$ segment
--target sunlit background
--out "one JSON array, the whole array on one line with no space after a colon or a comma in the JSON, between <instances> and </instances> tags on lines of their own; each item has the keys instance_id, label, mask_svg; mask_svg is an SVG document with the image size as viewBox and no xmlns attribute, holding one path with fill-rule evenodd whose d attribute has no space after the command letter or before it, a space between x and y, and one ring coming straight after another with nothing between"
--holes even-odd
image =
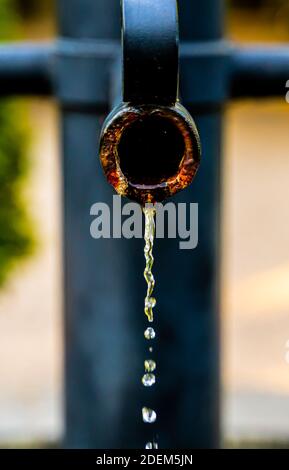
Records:
<instances>
[{"instance_id":1,"label":"sunlit background","mask_svg":"<svg viewBox=\"0 0 289 470\"><path fill-rule=\"evenodd\" d=\"M223 433L226 446L250 445L254 446L289 445L289 363L285 359L289 349L289 215L287 204L289 197L289 106L286 102L284 82L284 99L234 102L227 106L225 118L224 153L222 277L222 359L223 381ZM0 248L0 446L43 446L58 443L63 431L62 402L62 347L60 231L60 177L57 105L50 99L26 99L0 103L0 191L7 186L17 188L17 195L4 193L3 197L10 201L8 208L0 207L1 232L7 227L5 216L12 221L6 237L8 241ZM283 42L289 40L289 6L287 0L228 1L227 36L239 42ZM1 40L53 38L56 29L51 1L21 0L0 0Z\"/></svg>"}]
</instances>

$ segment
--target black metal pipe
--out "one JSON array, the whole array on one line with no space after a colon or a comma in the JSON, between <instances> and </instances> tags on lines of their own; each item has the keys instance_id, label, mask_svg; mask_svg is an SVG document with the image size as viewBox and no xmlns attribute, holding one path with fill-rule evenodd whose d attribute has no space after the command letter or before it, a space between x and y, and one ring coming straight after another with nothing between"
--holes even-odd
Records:
<instances>
[{"instance_id":1,"label":"black metal pipe","mask_svg":"<svg viewBox=\"0 0 289 470\"><path fill-rule=\"evenodd\" d=\"M191 183L199 166L200 154L200 145L198 133L192 117L180 103L178 99L179 58L178 53L178 16L176 0L166 0L165 4L160 1L122 0L123 102L110 113L103 126L100 143L100 157L107 180L120 195L126 196L143 204L159 202L185 188Z\"/></svg>"},{"instance_id":2,"label":"black metal pipe","mask_svg":"<svg viewBox=\"0 0 289 470\"><path fill-rule=\"evenodd\" d=\"M230 96L236 98L255 97L285 96L286 92L285 86L289 76L289 45L284 46L252 45L233 49L231 56L230 71Z\"/></svg>"},{"instance_id":3,"label":"black metal pipe","mask_svg":"<svg viewBox=\"0 0 289 470\"><path fill-rule=\"evenodd\" d=\"M14 44L4 45L0 46L0 95L4 96L17 94L18 95L38 95L36 94L47 95L52 94L53 90L53 61L55 50L55 45L51 44L14 43Z\"/></svg>"},{"instance_id":4,"label":"black metal pipe","mask_svg":"<svg viewBox=\"0 0 289 470\"><path fill-rule=\"evenodd\" d=\"M178 25L176 0L167 0L163 2L152 0L143 1L139 0L124 0L122 4L122 13L123 23L122 27L123 45L123 101L138 104L149 104L156 103L166 105L171 105L175 103L178 89Z\"/></svg>"}]
</instances>

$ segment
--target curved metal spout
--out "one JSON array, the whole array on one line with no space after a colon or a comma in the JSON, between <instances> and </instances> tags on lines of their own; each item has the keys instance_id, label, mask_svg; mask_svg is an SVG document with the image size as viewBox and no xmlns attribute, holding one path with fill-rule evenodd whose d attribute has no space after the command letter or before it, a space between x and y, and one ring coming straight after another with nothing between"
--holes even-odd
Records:
<instances>
[{"instance_id":1,"label":"curved metal spout","mask_svg":"<svg viewBox=\"0 0 289 470\"><path fill-rule=\"evenodd\" d=\"M178 20L176 0L161 1L157 0L123 0L122 5L122 16L123 20L122 29L123 61L123 101L138 104L147 104L156 103L166 105L172 105L177 101L178 83L178 70L179 66L178 55Z\"/></svg>"},{"instance_id":2,"label":"curved metal spout","mask_svg":"<svg viewBox=\"0 0 289 470\"><path fill-rule=\"evenodd\" d=\"M178 99L178 20L176 0L122 0L123 90L123 102L110 113L103 126L100 144L100 157L106 177L119 194L126 196L143 204L147 202L158 202L186 187L190 184L198 168L200 159L200 145L198 133L192 117L180 103Z\"/></svg>"}]
</instances>

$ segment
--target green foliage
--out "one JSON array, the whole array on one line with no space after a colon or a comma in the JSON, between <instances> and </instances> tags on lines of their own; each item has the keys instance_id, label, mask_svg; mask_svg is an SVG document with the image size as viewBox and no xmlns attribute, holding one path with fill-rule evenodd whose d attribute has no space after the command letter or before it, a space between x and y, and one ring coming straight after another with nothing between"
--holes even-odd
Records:
<instances>
[{"instance_id":1,"label":"green foliage","mask_svg":"<svg viewBox=\"0 0 289 470\"><path fill-rule=\"evenodd\" d=\"M21 113L19 106L11 102L2 102L0 106L0 286L4 281L11 268L17 259L31 252L33 245L33 239L30 220L27 213L23 196L23 187L28 169L28 161L26 153L27 147L27 133L24 127L19 124L19 116Z\"/></svg>"},{"instance_id":2,"label":"green foliage","mask_svg":"<svg viewBox=\"0 0 289 470\"><path fill-rule=\"evenodd\" d=\"M11 100L1 100L0 103L0 286L5 281L11 269L15 264L18 259L23 257L32 251L33 245L33 235L23 196L23 190L27 175L29 165L27 153L27 130L25 129L23 116L24 112L22 106ZM15 37L17 29L17 18L15 13L12 8L12 4L11 0L0 0L0 39L10 39Z\"/></svg>"}]
</instances>

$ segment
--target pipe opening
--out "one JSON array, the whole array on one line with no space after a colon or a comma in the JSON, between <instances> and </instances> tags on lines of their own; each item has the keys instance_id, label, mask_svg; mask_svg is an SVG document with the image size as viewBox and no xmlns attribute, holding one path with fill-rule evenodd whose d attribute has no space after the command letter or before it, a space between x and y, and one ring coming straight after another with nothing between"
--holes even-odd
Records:
<instances>
[{"instance_id":1,"label":"pipe opening","mask_svg":"<svg viewBox=\"0 0 289 470\"><path fill-rule=\"evenodd\" d=\"M118 145L118 155L121 171L129 182L136 185L156 185L166 181L177 174L185 151L185 144L183 136L180 130L174 122L164 116L150 115L146 115L133 122L124 129Z\"/></svg>"}]
</instances>

